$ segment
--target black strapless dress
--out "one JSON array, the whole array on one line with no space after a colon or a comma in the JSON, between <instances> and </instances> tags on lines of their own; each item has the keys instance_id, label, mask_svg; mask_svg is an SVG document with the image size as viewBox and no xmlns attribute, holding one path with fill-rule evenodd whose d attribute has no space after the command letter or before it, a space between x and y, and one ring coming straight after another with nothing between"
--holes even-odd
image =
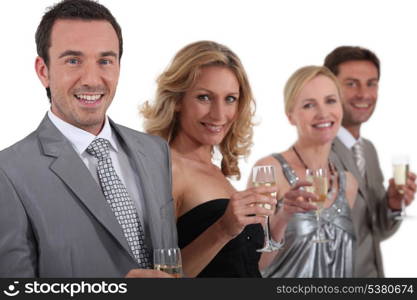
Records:
<instances>
[{"instance_id":1,"label":"black strapless dress","mask_svg":"<svg viewBox=\"0 0 417 300\"><path fill-rule=\"evenodd\" d=\"M260 255L256 250L262 247L264 238L262 227L260 224L247 225L244 230L236 237L227 243L207 266L199 273L197 277L261 277L258 266ZM227 199L216 199L204 203L197 206L178 218L177 222L178 238L179 247L183 248L189 244L224 214L229 200Z\"/></svg>"}]
</instances>

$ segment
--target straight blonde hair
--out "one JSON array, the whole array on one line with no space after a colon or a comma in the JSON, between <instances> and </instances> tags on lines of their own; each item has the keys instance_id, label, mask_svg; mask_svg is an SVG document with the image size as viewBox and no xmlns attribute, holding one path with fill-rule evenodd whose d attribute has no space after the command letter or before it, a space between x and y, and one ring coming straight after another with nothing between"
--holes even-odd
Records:
<instances>
[{"instance_id":1,"label":"straight blonde hair","mask_svg":"<svg viewBox=\"0 0 417 300\"><path fill-rule=\"evenodd\" d=\"M326 67L322 66L307 66L299 69L294 72L291 76L286 83L284 90L284 99L285 111L287 115L291 112L294 106L294 100L298 95L305 84L314 78L320 75L326 76L333 81L337 88L338 94L340 98L341 92L340 86L338 80L334 74Z\"/></svg>"}]
</instances>

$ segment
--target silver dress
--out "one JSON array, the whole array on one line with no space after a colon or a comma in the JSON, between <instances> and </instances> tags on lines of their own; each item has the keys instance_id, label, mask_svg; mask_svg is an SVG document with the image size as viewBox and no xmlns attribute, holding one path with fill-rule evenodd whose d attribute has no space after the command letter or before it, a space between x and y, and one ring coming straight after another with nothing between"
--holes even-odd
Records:
<instances>
[{"instance_id":1,"label":"silver dress","mask_svg":"<svg viewBox=\"0 0 417 300\"><path fill-rule=\"evenodd\" d=\"M339 187L338 194L333 204L328 208L323 209L321 216L322 220L322 229L320 233L321 237L330 241L325 243L316 243L312 241L319 238L316 234L317 224L316 214L314 211L306 213L295 213L289 223L285 233L285 245L279 252L269 267L262 271L262 277L295 277L310 278L314 277L318 278L325 277L353 277L353 252L355 239L350 210L345 194L346 177L344 172L339 172ZM299 180L294 171L288 164L282 155L278 154L271 155L280 162L284 174L290 185L293 185Z\"/></svg>"}]
</instances>

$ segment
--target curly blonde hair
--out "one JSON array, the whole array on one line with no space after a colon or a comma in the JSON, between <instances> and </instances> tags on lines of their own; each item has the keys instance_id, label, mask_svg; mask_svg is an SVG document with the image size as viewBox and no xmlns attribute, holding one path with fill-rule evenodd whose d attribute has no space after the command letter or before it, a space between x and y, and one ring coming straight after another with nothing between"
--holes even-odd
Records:
<instances>
[{"instance_id":1,"label":"curly blonde hair","mask_svg":"<svg viewBox=\"0 0 417 300\"><path fill-rule=\"evenodd\" d=\"M238 159L249 154L252 143L253 129L252 119L255 109L255 104L247 75L239 58L228 47L212 41L199 41L186 46L178 52L168 67L157 79L157 89L154 104L147 102L141 107L141 114L145 117L144 128L147 133L160 136L170 143L174 140L179 129L176 105L183 98L186 91L194 85L200 74L202 68L208 66L223 66L229 68L235 75L239 83L239 96L237 117L229 131L219 145L219 149L222 155L221 168L222 172L225 176L240 179L240 171L238 165Z\"/></svg>"}]
</instances>

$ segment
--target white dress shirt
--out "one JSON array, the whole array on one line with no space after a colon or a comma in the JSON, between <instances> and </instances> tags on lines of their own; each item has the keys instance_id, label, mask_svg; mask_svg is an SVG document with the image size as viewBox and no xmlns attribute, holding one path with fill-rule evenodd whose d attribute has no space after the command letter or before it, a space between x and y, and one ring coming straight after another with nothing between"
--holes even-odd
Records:
<instances>
[{"instance_id":1,"label":"white dress shirt","mask_svg":"<svg viewBox=\"0 0 417 300\"><path fill-rule=\"evenodd\" d=\"M100 133L96 136L86 131L72 125L62 120L49 110L48 112L48 116L51 121L57 128L69 141L76 152L80 157L101 189L97 172L98 159L86 152L87 148L94 139L99 138L104 138L110 142L110 157L117 174L125 186L137 209L139 218L143 226L144 225L146 221L142 208L144 204L142 204L143 199L144 199L140 185L140 179L132 167L128 157L121 147L116 136L111 127L107 116L106 116L104 125ZM145 236L147 230L145 230Z\"/></svg>"},{"instance_id":2,"label":"white dress shirt","mask_svg":"<svg viewBox=\"0 0 417 300\"><path fill-rule=\"evenodd\" d=\"M352 150L353 145L354 145L361 140L361 137L358 138L360 139L355 139L355 138L346 128L342 127L340 127L339 132L338 130L337 136L341 141L348 149Z\"/></svg>"}]
</instances>

